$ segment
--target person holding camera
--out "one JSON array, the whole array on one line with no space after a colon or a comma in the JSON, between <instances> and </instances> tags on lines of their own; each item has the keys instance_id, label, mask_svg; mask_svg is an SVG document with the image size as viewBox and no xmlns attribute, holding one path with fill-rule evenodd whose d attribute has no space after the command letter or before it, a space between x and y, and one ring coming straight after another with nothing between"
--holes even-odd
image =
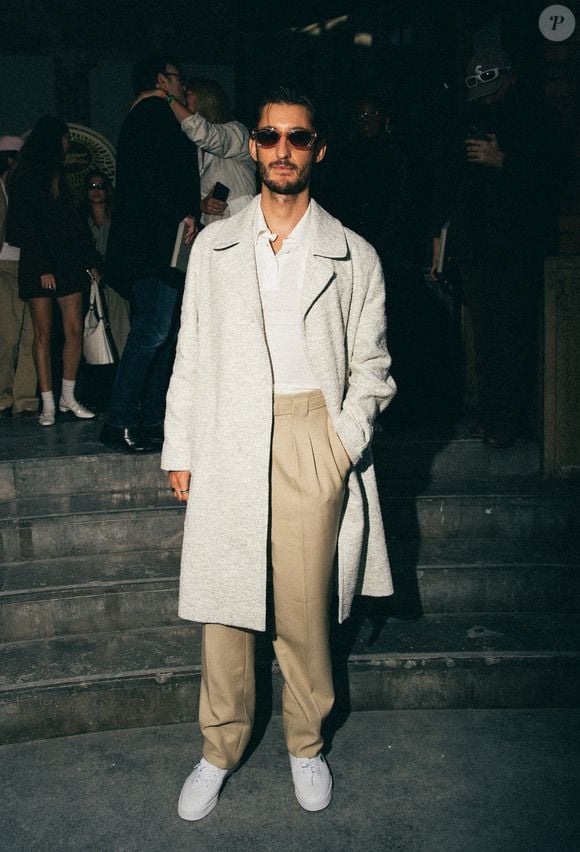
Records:
<instances>
[{"instance_id":1,"label":"person holding camera","mask_svg":"<svg viewBox=\"0 0 580 852\"><path fill-rule=\"evenodd\" d=\"M439 233L446 220L450 221L447 245L460 274L465 302L470 312L473 325L478 402L470 433L482 437L488 446L496 448L510 447L520 432L531 396L531 384L534 374L536 331L545 255L555 247L556 237L561 136L557 123L536 106L527 103L520 94L517 73L507 52L489 47L474 54L467 67L465 79L468 113L463 133L443 143L434 195L436 204L433 233L433 274L439 265Z\"/></svg>"}]
</instances>

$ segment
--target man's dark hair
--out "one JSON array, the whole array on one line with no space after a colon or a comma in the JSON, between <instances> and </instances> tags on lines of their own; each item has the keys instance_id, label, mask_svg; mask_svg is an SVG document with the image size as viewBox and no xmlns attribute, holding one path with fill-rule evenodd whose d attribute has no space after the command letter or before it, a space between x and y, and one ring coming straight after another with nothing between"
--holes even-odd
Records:
<instances>
[{"instance_id":1,"label":"man's dark hair","mask_svg":"<svg viewBox=\"0 0 580 852\"><path fill-rule=\"evenodd\" d=\"M131 76L132 80L133 92L136 95L156 87L158 74L164 74L168 64L174 65L181 74L179 65L170 58L159 53L154 53L146 56L139 60L133 67Z\"/></svg>"},{"instance_id":2,"label":"man's dark hair","mask_svg":"<svg viewBox=\"0 0 580 852\"><path fill-rule=\"evenodd\" d=\"M261 99L258 106L256 118L256 125L257 127L262 112L265 107L270 104L280 104L295 105L304 107L310 112L311 122L318 135L318 144L327 140L328 134L328 124L319 103L312 96L308 96L302 92L282 85L276 87L273 91L264 95Z\"/></svg>"}]
</instances>

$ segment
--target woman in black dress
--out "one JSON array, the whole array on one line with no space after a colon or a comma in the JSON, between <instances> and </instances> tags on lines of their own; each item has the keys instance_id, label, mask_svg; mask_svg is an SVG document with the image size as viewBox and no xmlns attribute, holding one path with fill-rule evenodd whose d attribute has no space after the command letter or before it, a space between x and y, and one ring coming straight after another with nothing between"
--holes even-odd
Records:
<instances>
[{"instance_id":1,"label":"woman in black dress","mask_svg":"<svg viewBox=\"0 0 580 852\"><path fill-rule=\"evenodd\" d=\"M75 396L75 383L82 350L83 312L83 292L88 286L87 268L97 276L95 252L87 226L77 211L69 191L64 170L64 161L69 142L69 130L65 122L52 116L44 116L33 128L22 150L10 184L10 207L7 228L11 243L20 247L19 282L19 297L28 302L33 321L34 337L33 349L42 397L42 410L39 420L41 426L52 426L55 421L55 403L52 387L51 340L53 324L54 299L58 304L62 318L64 334L62 390L58 409L83 419L94 418L94 414L78 402Z\"/></svg>"}]
</instances>

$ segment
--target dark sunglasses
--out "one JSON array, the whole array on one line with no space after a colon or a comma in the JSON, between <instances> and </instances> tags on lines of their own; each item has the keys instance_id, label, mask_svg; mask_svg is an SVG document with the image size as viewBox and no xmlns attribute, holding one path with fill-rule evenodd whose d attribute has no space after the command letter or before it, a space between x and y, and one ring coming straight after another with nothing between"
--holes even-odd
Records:
<instances>
[{"instance_id":1,"label":"dark sunglasses","mask_svg":"<svg viewBox=\"0 0 580 852\"><path fill-rule=\"evenodd\" d=\"M92 182L88 184L89 188L90 189L94 189L103 190L107 188L106 184L101 182L95 183L97 182Z\"/></svg>"},{"instance_id":2,"label":"dark sunglasses","mask_svg":"<svg viewBox=\"0 0 580 852\"><path fill-rule=\"evenodd\" d=\"M277 145L282 136L286 136L289 144L294 149L303 151L311 149L317 137L316 132L298 128L282 133L271 127L267 127L252 130L251 135L252 139L261 147L266 149L273 148Z\"/></svg>"}]
</instances>

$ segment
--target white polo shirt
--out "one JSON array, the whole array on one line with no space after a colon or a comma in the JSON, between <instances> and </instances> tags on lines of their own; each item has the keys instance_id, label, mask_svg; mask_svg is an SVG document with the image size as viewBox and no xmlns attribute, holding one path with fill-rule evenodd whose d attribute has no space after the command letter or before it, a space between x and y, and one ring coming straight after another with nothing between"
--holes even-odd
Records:
<instances>
[{"instance_id":1,"label":"white polo shirt","mask_svg":"<svg viewBox=\"0 0 580 852\"><path fill-rule=\"evenodd\" d=\"M274 253L271 243L278 237L269 230L259 203L256 210L254 225L255 254L266 337L274 378L274 393L279 394L293 394L318 389L318 384L307 362L302 329L301 301L310 234L310 205L302 218L284 241L279 253Z\"/></svg>"}]
</instances>

